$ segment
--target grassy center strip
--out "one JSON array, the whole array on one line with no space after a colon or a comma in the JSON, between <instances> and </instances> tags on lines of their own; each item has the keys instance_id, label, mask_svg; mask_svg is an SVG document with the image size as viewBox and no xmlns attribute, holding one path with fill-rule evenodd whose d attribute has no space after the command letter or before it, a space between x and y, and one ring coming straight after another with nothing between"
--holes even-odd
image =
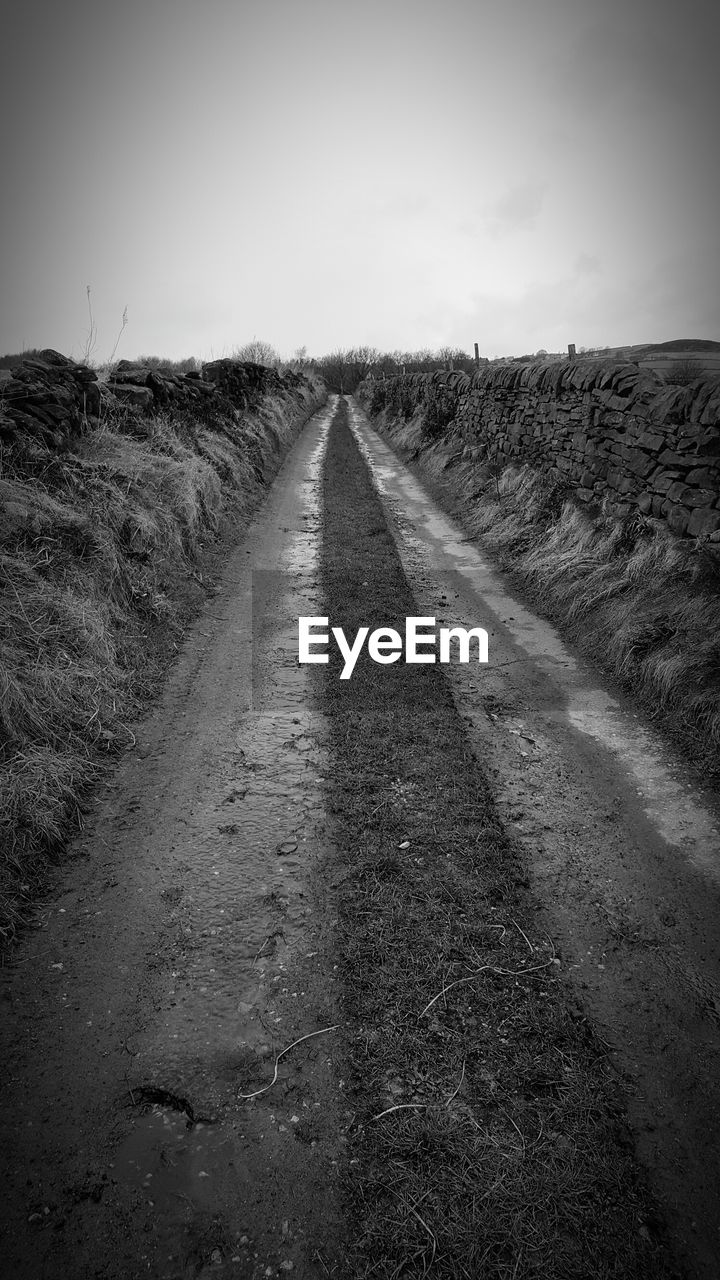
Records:
<instances>
[{"instance_id":1,"label":"grassy center strip","mask_svg":"<svg viewBox=\"0 0 720 1280\"><path fill-rule=\"evenodd\" d=\"M376 664L364 649L349 680L339 680L343 662L331 644L329 666L313 668L331 734L331 808L336 826L337 866L329 870L336 894L336 957L348 1034L344 1069L353 1110L345 1191L352 1240L346 1271L354 1276L546 1277L662 1277L671 1273L655 1218L635 1163L615 1084L603 1061L605 1051L573 1003L549 939L537 939L520 856L504 834L440 667ZM360 627L391 627L404 634L405 618L418 613L378 496L347 425L347 406L341 399L330 433L324 479L324 533L321 572L331 626L342 626L350 641Z\"/></svg>"}]
</instances>

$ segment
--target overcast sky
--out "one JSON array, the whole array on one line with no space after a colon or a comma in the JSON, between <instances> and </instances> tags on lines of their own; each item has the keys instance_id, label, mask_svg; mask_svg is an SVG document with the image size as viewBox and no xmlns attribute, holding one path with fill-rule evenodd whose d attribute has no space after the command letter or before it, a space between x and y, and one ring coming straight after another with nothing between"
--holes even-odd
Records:
<instances>
[{"instance_id":1,"label":"overcast sky","mask_svg":"<svg viewBox=\"0 0 720 1280\"><path fill-rule=\"evenodd\" d=\"M107 359L128 313L116 356L220 357L257 335L288 356L304 345L310 354L366 343L384 350L452 345L493 355L693 337L720 338L720 90L717 0L352 0L20 0L2 17L0 73L3 196L1 353L46 345L81 358L88 334L86 286L90 285L98 336L94 359Z\"/></svg>"}]
</instances>

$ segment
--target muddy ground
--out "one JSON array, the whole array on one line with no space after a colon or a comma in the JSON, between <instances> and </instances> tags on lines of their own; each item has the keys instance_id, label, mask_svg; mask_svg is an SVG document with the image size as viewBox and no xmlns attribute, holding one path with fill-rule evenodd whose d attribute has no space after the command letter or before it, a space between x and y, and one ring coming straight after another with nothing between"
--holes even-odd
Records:
<instances>
[{"instance_id":1,"label":"muddy ground","mask_svg":"<svg viewBox=\"0 0 720 1280\"><path fill-rule=\"evenodd\" d=\"M607 686L509 588L352 406L349 428L334 400L304 430L243 542L235 548L153 711L134 728L136 742L98 794L84 830L3 975L3 1254L7 1274L19 1277L360 1276L716 1276L720 1270L718 862L718 808L619 690ZM489 630L489 665L451 665L411 688L409 668L365 665L341 687L337 669L297 665L297 617L327 614L328 600L379 627L390 608Z\"/></svg>"}]
</instances>

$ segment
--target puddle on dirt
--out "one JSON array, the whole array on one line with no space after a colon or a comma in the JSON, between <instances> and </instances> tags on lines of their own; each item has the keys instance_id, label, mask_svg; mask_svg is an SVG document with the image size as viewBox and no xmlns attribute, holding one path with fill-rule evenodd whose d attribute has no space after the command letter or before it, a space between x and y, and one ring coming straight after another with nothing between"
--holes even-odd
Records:
<instances>
[{"instance_id":1,"label":"puddle on dirt","mask_svg":"<svg viewBox=\"0 0 720 1280\"><path fill-rule=\"evenodd\" d=\"M427 566L429 557L433 570L459 572L480 601L474 625L487 625L488 611L516 647L521 648L557 687L564 715L571 726L604 745L632 775L644 813L664 841L680 851L697 871L720 886L720 844L716 817L688 792L689 786L657 737L644 728L632 724L618 702L600 687L590 683L574 657L565 647L556 629L530 612L504 590L500 580L476 546L462 539L454 522L439 510L417 482L370 427L361 409L351 405L351 421L355 437L387 505L396 515L401 537L409 553Z\"/></svg>"},{"instance_id":2,"label":"puddle on dirt","mask_svg":"<svg viewBox=\"0 0 720 1280\"><path fill-rule=\"evenodd\" d=\"M119 1149L111 1166L114 1178L138 1193L159 1213L169 1208L177 1209L179 1201L188 1201L188 1190L195 1204L211 1206L215 1194L214 1179L215 1166L218 1160L225 1162L229 1136L205 1123L189 1124L184 1114L171 1111L157 1105L136 1121L135 1128Z\"/></svg>"}]
</instances>

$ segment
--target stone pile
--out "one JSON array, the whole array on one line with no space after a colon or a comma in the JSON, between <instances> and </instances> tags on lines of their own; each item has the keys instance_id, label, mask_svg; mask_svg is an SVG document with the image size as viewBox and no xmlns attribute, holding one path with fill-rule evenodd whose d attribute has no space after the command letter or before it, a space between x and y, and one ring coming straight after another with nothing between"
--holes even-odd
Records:
<instances>
[{"instance_id":1,"label":"stone pile","mask_svg":"<svg viewBox=\"0 0 720 1280\"><path fill-rule=\"evenodd\" d=\"M459 373L413 374L400 381L419 406L426 398L431 384L444 386L455 393L455 418L448 429L463 438L469 456L489 461L526 463L561 480L580 502L602 504L611 515L623 517L634 509L665 521L674 533L720 542L720 379L701 379L688 386L668 386L654 372L642 371L634 364L610 364L606 361L577 360L518 366L489 367L470 377ZM394 378L378 386L391 388Z\"/></svg>"}]
</instances>

